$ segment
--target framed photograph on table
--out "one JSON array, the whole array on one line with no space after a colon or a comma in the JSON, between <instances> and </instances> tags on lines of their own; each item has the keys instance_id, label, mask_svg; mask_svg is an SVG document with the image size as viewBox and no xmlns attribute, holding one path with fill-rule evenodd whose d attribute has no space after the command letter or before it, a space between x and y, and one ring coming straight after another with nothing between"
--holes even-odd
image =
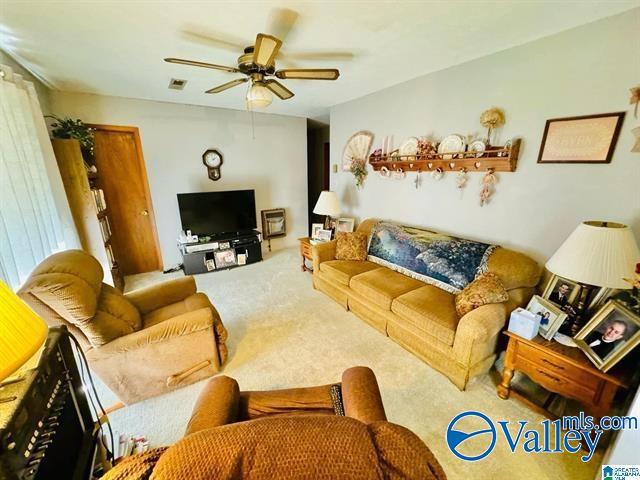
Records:
<instances>
[{"instance_id":1,"label":"framed photograph on table","mask_svg":"<svg viewBox=\"0 0 640 480\"><path fill-rule=\"evenodd\" d=\"M317 240L318 238L318 232L324 228L324 224L320 223L313 223L311 227L311 238Z\"/></svg>"},{"instance_id":2,"label":"framed photograph on table","mask_svg":"<svg viewBox=\"0 0 640 480\"><path fill-rule=\"evenodd\" d=\"M223 268L227 268L236 265L236 259L235 252L232 248L228 250L221 250L214 252L216 266L218 269Z\"/></svg>"},{"instance_id":3,"label":"framed photograph on table","mask_svg":"<svg viewBox=\"0 0 640 480\"><path fill-rule=\"evenodd\" d=\"M547 284L542 296L542 298L549 301L562 308L568 306L572 306L577 302L581 288L578 283L556 275L553 275Z\"/></svg>"},{"instance_id":4,"label":"framed photograph on table","mask_svg":"<svg viewBox=\"0 0 640 480\"><path fill-rule=\"evenodd\" d=\"M551 119L547 120L539 152L538 163L586 163L590 164L605 163L610 163L624 118L625 112L614 112L612 113Z\"/></svg>"},{"instance_id":5,"label":"framed photograph on table","mask_svg":"<svg viewBox=\"0 0 640 480\"><path fill-rule=\"evenodd\" d=\"M561 310L561 308L549 301L535 294L532 298L526 308L526 310L539 317L540 321L540 324L538 333L544 338L550 341L567 318L567 314Z\"/></svg>"},{"instance_id":6,"label":"framed photograph on table","mask_svg":"<svg viewBox=\"0 0 640 480\"><path fill-rule=\"evenodd\" d=\"M332 241L331 240L332 236L332 232L331 230L327 230L321 229L320 231L319 229L317 236L317 240L324 242Z\"/></svg>"},{"instance_id":7,"label":"framed photograph on table","mask_svg":"<svg viewBox=\"0 0 640 480\"><path fill-rule=\"evenodd\" d=\"M595 366L602 371L606 372L623 358L640 343L640 318L622 304L614 300L610 300L600 309L578 333L574 338L575 343L580 347Z\"/></svg>"},{"instance_id":8,"label":"framed photograph on table","mask_svg":"<svg viewBox=\"0 0 640 480\"><path fill-rule=\"evenodd\" d=\"M354 231L355 219L351 218L339 218L337 222L336 228L336 232L343 232L350 233Z\"/></svg>"}]
</instances>

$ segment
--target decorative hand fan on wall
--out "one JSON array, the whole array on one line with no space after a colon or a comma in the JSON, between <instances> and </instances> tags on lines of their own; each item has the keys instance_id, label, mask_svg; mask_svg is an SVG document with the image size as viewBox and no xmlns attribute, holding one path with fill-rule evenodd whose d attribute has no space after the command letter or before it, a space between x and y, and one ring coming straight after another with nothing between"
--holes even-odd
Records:
<instances>
[{"instance_id":1,"label":"decorative hand fan on wall","mask_svg":"<svg viewBox=\"0 0 640 480\"><path fill-rule=\"evenodd\" d=\"M343 171L350 171L354 160L367 161L374 136L371 132L365 131L359 131L351 136L347 142L343 152L342 165Z\"/></svg>"}]
</instances>

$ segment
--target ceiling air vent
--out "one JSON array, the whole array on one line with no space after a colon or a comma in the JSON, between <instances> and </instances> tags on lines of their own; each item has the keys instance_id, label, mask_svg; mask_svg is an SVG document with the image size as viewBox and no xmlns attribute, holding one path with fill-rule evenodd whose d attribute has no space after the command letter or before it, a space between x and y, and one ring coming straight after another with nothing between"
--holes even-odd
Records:
<instances>
[{"instance_id":1,"label":"ceiling air vent","mask_svg":"<svg viewBox=\"0 0 640 480\"><path fill-rule=\"evenodd\" d=\"M183 90L187 82L187 80L179 79L171 79L168 88L171 89L179 90Z\"/></svg>"}]
</instances>

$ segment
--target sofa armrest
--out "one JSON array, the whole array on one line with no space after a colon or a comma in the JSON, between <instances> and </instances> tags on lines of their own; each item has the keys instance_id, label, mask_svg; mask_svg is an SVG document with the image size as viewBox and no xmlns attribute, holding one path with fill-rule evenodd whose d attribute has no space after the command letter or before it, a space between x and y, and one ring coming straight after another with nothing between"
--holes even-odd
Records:
<instances>
[{"instance_id":1,"label":"sofa armrest","mask_svg":"<svg viewBox=\"0 0 640 480\"><path fill-rule=\"evenodd\" d=\"M330 260L334 260L336 252L337 240L333 240L328 242L316 245L312 245L312 252L313 266L314 272L318 272L321 263Z\"/></svg>"},{"instance_id":2,"label":"sofa armrest","mask_svg":"<svg viewBox=\"0 0 640 480\"><path fill-rule=\"evenodd\" d=\"M481 360L484 354L490 354L495 348L495 344L499 333L504 326L506 318L506 309L504 303L497 303L484 305L473 310L462 317L458 323L453 346L454 353L459 362L465 365L469 365L479 360Z\"/></svg>"},{"instance_id":3,"label":"sofa armrest","mask_svg":"<svg viewBox=\"0 0 640 480\"><path fill-rule=\"evenodd\" d=\"M210 428L237 422L238 409L240 394L239 387L236 381L229 377L223 375L214 378L209 381L199 395L186 429L185 436Z\"/></svg>"},{"instance_id":4,"label":"sofa armrest","mask_svg":"<svg viewBox=\"0 0 640 480\"><path fill-rule=\"evenodd\" d=\"M145 328L127 335L122 336L100 347L92 349L92 353L102 356L113 355L141 348L147 345L168 341L173 338L183 336L206 329L213 329L214 318L211 309L208 307L185 313L158 323L148 328Z\"/></svg>"},{"instance_id":5,"label":"sofa armrest","mask_svg":"<svg viewBox=\"0 0 640 480\"><path fill-rule=\"evenodd\" d=\"M191 295L195 294L197 290L194 278L191 276L186 276L181 278L170 280L126 293L125 297L134 304L141 314L147 314L154 310L183 300Z\"/></svg>"},{"instance_id":6,"label":"sofa armrest","mask_svg":"<svg viewBox=\"0 0 640 480\"><path fill-rule=\"evenodd\" d=\"M347 369L342 376L342 396L345 412L345 416L351 417L366 423L370 423L378 421L386 421L386 416L377 381L374 373L370 368L361 366Z\"/></svg>"}]
</instances>

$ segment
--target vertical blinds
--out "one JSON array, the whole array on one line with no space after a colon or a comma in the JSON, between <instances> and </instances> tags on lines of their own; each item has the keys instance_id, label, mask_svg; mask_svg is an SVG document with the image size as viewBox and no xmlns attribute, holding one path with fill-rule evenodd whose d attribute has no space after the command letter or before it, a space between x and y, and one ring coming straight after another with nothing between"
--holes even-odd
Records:
<instances>
[{"instance_id":1,"label":"vertical blinds","mask_svg":"<svg viewBox=\"0 0 640 480\"><path fill-rule=\"evenodd\" d=\"M55 204L45 165L45 158L55 161L45 122L33 84L23 79L21 75L15 74L11 68L0 64L0 277L15 290L22 283L37 264L50 254L65 248L62 225Z\"/></svg>"}]
</instances>

